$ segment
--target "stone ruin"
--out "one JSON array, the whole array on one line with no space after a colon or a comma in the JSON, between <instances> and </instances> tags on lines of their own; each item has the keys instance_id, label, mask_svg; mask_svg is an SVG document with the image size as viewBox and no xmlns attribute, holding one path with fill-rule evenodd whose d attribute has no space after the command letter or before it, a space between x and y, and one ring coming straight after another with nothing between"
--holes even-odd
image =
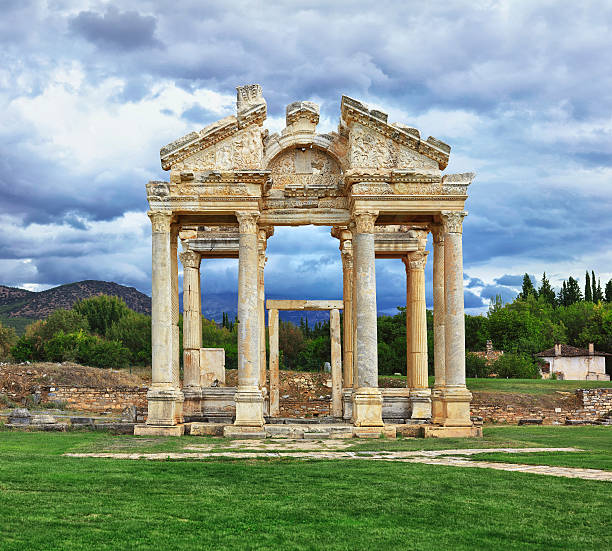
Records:
<instances>
[{"instance_id":1,"label":"stone ruin","mask_svg":"<svg viewBox=\"0 0 612 551\"><path fill-rule=\"evenodd\" d=\"M401 419L427 421L447 434L474 435L470 414L471 395L465 383L462 227L467 190L475 174L445 174L451 147L431 136L424 140L417 129L388 121L387 114L343 95L338 131L318 135L319 107L308 100L291 103L286 110L286 126L279 135L263 128L268 109L259 84L238 87L236 114L180 138L161 149L161 166L170 173L169 181L151 181L146 186L152 230L152 383L148 392L148 418L145 425L136 425L135 434L183 434L185 421L226 417L226 435L261 431L267 419L278 415L278 351L276 325L279 309L296 306L268 300L271 347L269 389L266 384L265 308L264 271L267 240L273 235L275 226L324 225L339 241L343 270L343 300L313 306L330 310L332 321L332 415L350 422L362 433L379 434L386 420ZM239 258L238 321L238 386L233 388L218 384L224 371L222 355L201 348L200 262L208 258ZM375 258L399 258L405 263L407 278L407 388L391 389L383 394L378 387L377 328ZM435 382L433 390L428 387L425 285L426 243L429 232L433 237L434 342ZM183 382L179 376L179 310L178 257L183 264ZM338 321L340 308L345 318L342 337Z\"/></svg>"}]
</instances>

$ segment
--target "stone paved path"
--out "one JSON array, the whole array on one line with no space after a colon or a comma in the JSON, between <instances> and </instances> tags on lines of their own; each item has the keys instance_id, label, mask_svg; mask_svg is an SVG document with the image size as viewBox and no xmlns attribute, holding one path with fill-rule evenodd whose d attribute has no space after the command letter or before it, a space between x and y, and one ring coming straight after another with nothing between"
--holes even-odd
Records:
<instances>
[{"instance_id":1,"label":"stone paved path","mask_svg":"<svg viewBox=\"0 0 612 551\"><path fill-rule=\"evenodd\" d=\"M271 447L249 441L243 443L243 447L250 449L258 449L262 451L221 451L217 452L205 451L190 452L134 453L114 453L110 452L90 453L66 453L65 456L79 458L103 458L137 460L191 459L202 460L219 458L246 459L260 459L289 458L306 460L313 459L349 459L389 461L458 467L481 468L581 479L612 482L612 472L604 470L494 462L468 460L465 456L494 452L509 453L566 452L582 451L575 448L492 448L404 451L333 451L327 442L328 449L287 452L277 450L271 451ZM203 449L209 447L204 445L200 447L192 446L184 449Z\"/></svg>"}]
</instances>

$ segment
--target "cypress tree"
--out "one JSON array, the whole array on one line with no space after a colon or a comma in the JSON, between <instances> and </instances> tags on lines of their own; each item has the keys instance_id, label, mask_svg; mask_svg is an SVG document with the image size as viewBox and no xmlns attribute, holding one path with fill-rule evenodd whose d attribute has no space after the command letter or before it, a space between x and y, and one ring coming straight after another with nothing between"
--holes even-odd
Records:
<instances>
[{"instance_id":1,"label":"cypress tree","mask_svg":"<svg viewBox=\"0 0 612 551\"><path fill-rule=\"evenodd\" d=\"M602 291L601 282L599 278L598 279L597 287L596 289L596 293L594 296L594 301L598 303L603 301L604 300L604 296Z\"/></svg>"},{"instance_id":2,"label":"cypress tree","mask_svg":"<svg viewBox=\"0 0 612 551\"><path fill-rule=\"evenodd\" d=\"M605 287L605 301L611 304L612 300L612 279L610 279L607 283Z\"/></svg>"},{"instance_id":3,"label":"cypress tree","mask_svg":"<svg viewBox=\"0 0 612 551\"><path fill-rule=\"evenodd\" d=\"M598 302L597 299L597 291L595 275L593 269L591 272L591 277L592 295L592 299L594 303Z\"/></svg>"},{"instance_id":4,"label":"cypress tree","mask_svg":"<svg viewBox=\"0 0 612 551\"><path fill-rule=\"evenodd\" d=\"M593 302L593 297L591 285L590 281L590 277L588 271L586 271L585 276L585 283L584 300L588 302Z\"/></svg>"}]
</instances>

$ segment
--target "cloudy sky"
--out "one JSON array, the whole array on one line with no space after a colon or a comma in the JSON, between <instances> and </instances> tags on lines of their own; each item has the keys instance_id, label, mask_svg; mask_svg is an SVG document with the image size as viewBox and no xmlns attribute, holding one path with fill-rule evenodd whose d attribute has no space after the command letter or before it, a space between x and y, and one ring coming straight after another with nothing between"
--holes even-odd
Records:
<instances>
[{"instance_id":1,"label":"cloudy sky","mask_svg":"<svg viewBox=\"0 0 612 551\"><path fill-rule=\"evenodd\" d=\"M612 2L543 1L348 2L200 1L113 2L0 0L0 106L3 114L0 131L0 283L35 290L87 278L114 281L150 293L150 224L146 216L145 182L169 177L159 166L159 148L178 137L234 112L235 85L260 82L269 106L267 127L274 131L283 127L285 105L296 100L311 100L321 104L320 132L337 127L341 94L347 94L389 113L389 119L413 126L452 145L450 172L476 171L464 227L464 261L466 277L466 308L481 312L495 293L511 300L525 271L539 278L544 270L555 285L571 274L583 281L585 269L594 269L604 284L612 275L612 71ZM341 268L337 244L326 228L279 228L270 242L266 278L268 295L286 298L338 298L341 294ZM388 311L405 302L405 272L400 261L377 261L379 308ZM203 285L207 293L234 293L237 280L237 262L217 260L204 264Z\"/></svg>"}]
</instances>

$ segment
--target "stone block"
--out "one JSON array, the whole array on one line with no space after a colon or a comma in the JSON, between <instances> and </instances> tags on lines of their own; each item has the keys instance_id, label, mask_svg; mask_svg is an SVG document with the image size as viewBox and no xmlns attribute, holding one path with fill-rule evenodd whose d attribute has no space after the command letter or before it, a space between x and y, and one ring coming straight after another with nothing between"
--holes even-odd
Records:
<instances>
[{"instance_id":1,"label":"stone block","mask_svg":"<svg viewBox=\"0 0 612 551\"><path fill-rule=\"evenodd\" d=\"M266 439L266 433L262 427L240 426L234 425L224 426L223 432L223 436L227 438L246 439Z\"/></svg>"},{"instance_id":2,"label":"stone block","mask_svg":"<svg viewBox=\"0 0 612 551\"><path fill-rule=\"evenodd\" d=\"M383 427L384 425L382 418L382 404L383 406L382 394L378 388L364 388L357 388L353 396L353 424L358 427Z\"/></svg>"},{"instance_id":3,"label":"stone block","mask_svg":"<svg viewBox=\"0 0 612 551\"><path fill-rule=\"evenodd\" d=\"M519 426L524 425L542 425L543 419L541 418L521 418L523 419L519 419L518 424Z\"/></svg>"},{"instance_id":4,"label":"stone block","mask_svg":"<svg viewBox=\"0 0 612 551\"><path fill-rule=\"evenodd\" d=\"M424 437L423 425L419 424L407 424L409 425L404 424L404 425L395 426L397 434L401 434L403 437L422 438Z\"/></svg>"},{"instance_id":5,"label":"stone block","mask_svg":"<svg viewBox=\"0 0 612 551\"><path fill-rule=\"evenodd\" d=\"M29 425L31 422L32 416L27 408L17 408L12 410L8 417L8 423L12 425Z\"/></svg>"},{"instance_id":6,"label":"stone block","mask_svg":"<svg viewBox=\"0 0 612 551\"><path fill-rule=\"evenodd\" d=\"M188 433L193 436L223 436L224 434L223 430L225 425L217 423L206 423L194 422L190 424L189 431Z\"/></svg>"},{"instance_id":7,"label":"stone block","mask_svg":"<svg viewBox=\"0 0 612 551\"><path fill-rule=\"evenodd\" d=\"M472 426L468 427L449 427L445 426L423 425L422 428L424 438L457 438L482 437L482 427L476 427Z\"/></svg>"},{"instance_id":8,"label":"stone block","mask_svg":"<svg viewBox=\"0 0 612 551\"><path fill-rule=\"evenodd\" d=\"M323 439L327 439L330 438L331 434L329 431L313 432L308 431L304 431L303 436L304 439L315 440Z\"/></svg>"},{"instance_id":9,"label":"stone block","mask_svg":"<svg viewBox=\"0 0 612 551\"><path fill-rule=\"evenodd\" d=\"M180 424L172 426L158 426L143 424L138 424L134 426L134 435L141 436L183 436L185 428L184 424Z\"/></svg>"},{"instance_id":10,"label":"stone block","mask_svg":"<svg viewBox=\"0 0 612 551\"><path fill-rule=\"evenodd\" d=\"M201 348L199 361L200 371L200 385L203 387L209 387L223 385L225 384L225 350L222 348Z\"/></svg>"},{"instance_id":11,"label":"stone block","mask_svg":"<svg viewBox=\"0 0 612 551\"><path fill-rule=\"evenodd\" d=\"M396 438L396 427L392 425L387 425L380 427L354 427L352 433L357 438L379 438L383 437L388 438Z\"/></svg>"}]
</instances>

